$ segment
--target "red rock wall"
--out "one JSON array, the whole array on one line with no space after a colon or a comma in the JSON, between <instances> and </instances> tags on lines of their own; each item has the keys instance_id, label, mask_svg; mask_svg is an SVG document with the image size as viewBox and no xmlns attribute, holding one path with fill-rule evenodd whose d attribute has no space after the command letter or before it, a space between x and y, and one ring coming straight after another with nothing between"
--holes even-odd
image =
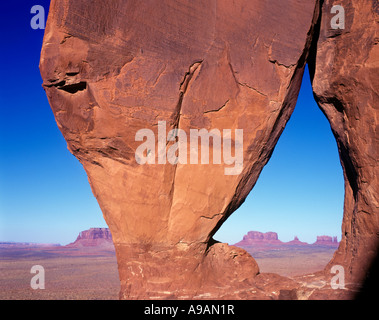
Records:
<instances>
[{"instance_id":1,"label":"red rock wall","mask_svg":"<svg viewBox=\"0 0 379 320\"><path fill-rule=\"evenodd\" d=\"M335 2L328 0L323 4L319 36L314 49L315 56L311 61L312 84L315 98L324 113L328 119L337 142L345 179L345 190L344 213L342 227L342 238L340 246L333 259L327 268L337 263L346 267L346 275L350 281L360 283L365 276L372 259L376 256L379 243L378 231L379 227L379 178L378 174L379 144L378 116L379 112L379 81L378 74L379 70L378 59L379 55L377 22L379 12L377 2L368 0L341 1L337 2L345 9L345 29L331 29L330 19L334 16L330 12Z\"/></svg>"}]
</instances>

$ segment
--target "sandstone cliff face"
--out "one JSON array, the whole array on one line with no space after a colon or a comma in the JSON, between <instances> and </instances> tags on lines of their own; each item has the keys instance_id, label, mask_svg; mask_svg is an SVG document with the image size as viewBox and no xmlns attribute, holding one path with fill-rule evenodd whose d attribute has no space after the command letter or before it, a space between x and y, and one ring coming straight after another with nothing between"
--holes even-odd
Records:
<instances>
[{"instance_id":1,"label":"sandstone cliff face","mask_svg":"<svg viewBox=\"0 0 379 320\"><path fill-rule=\"evenodd\" d=\"M379 8L377 2L368 0L338 1L345 11L345 29L332 29L330 23L333 1L327 0L323 4L319 35L314 51L315 57L311 60L312 84L315 98L328 119L337 142L345 179L345 195L341 245L329 265L340 264L346 267L346 275L350 281L359 283L365 275L365 270L378 252L379 238L379 166L379 129L378 125L379 105L379 65L378 24Z\"/></svg>"},{"instance_id":2,"label":"sandstone cliff face","mask_svg":"<svg viewBox=\"0 0 379 320\"><path fill-rule=\"evenodd\" d=\"M303 72L311 47L315 53L320 10L319 1L204 1L197 0L127 1L60 1L52 0L41 55L40 67L44 86L58 125L66 140L69 149L82 163L112 234L118 260L121 287L120 298L144 298L241 297L258 298L259 294L246 294L246 289L267 278L255 276L260 272L254 259L241 249L212 241L212 236L226 219L241 205L258 178L295 106ZM376 14L368 3L361 5L354 1L355 17L349 34L339 34L328 38L322 26L317 46L317 59L311 54L315 66L314 83L315 93L328 116L339 143L347 184L344 225L345 234L339 260L350 266L349 260L364 243L356 240L377 230L377 180L376 173L377 145L376 110L377 94L374 73L376 52L372 30L362 31L355 30L366 14L372 17ZM141 143L135 140L139 129L150 129L156 137L173 129L182 129L188 136L190 129L232 130L228 141L243 143L243 165L232 176L224 173L232 167L228 162L193 165L187 153L187 163L169 163L157 153L151 152L154 164L139 165L136 160L136 150ZM329 74L330 61L326 47L331 46L337 50L347 44L353 60L357 54L348 42L357 38L365 48L365 57L352 69L342 66L345 56L334 55L339 70L336 75ZM343 101L341 93L353 96L352 103L343 107L344 113L332 103ZM157 149L167 152L176 140L157 141ZM352 71L362 82L342 80ZM338 93L329 78L344 84ZM238 140L235 129L243 129L243 141ZM357 136L361 132L367 133L367 143ZM322 18L327 17L324 4ZM210 157L219 150L212 149ZM360 202L363 209L355 207Z\"/></svg>"}]
</instances>

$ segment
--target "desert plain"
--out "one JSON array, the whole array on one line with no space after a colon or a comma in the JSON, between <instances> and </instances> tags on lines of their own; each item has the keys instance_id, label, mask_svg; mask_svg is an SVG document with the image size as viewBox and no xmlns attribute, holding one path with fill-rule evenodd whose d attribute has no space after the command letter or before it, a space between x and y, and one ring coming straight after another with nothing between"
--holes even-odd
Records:
<instances>
[{"instance_id":1,"label":"desert plain","mask_svg":"<svg viewBox=\"0 0 379 320\"><path fill-rule=\"evenodd\" d=\"M46 246L29 244L25 245L19 244L0 244L0 300L119 300L120 284L115 253L113 247L99 248L98 246L92 247ZM294 245L283 248L259 248L249 247L245 248L254 258L258 263L261 273L276 273L283 276L292 277L316 272L323 269L332 257L336 248L325 246L299 246ZM31 268L35 265L43 266L45 273L45 289L31 289L31 279L36 275L31 272Z\"/></svg>"}]
</instances>

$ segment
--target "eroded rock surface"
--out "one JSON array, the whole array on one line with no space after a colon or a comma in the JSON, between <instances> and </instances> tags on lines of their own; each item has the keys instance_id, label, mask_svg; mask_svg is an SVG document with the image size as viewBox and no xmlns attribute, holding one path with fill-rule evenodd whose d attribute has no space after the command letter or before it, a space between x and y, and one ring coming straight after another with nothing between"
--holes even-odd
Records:
<instances>
[{"instance_id":1,"label":"eroded rock surface","mask_svg":"<svg viewBox=\"0 0 379 320\"><path fill-rule=\"evenodd\" d=\"M256 182L295 106L304 68L318 29L320 5L319 1L255 1L249 0L227 1L174 0L130 1L60 1L52 0L42 50L40 67L44 86L57 123L67 142L69 149L82 163L112 234L118 261L121 284L120 298L128 299L149 298L279 298L280 288L292 291L300 282L273 275L261 275L255 260L242 249L213 241L212 236L233 211L240 206ZM165 135L172 129L182 129L189 137L190 129L231 130L232 136L222 138L238 143L234 129L243 129L243 166L233 174L224 174L233 166L229 163L190 164L190 151L187 155L188 162L172 164L159 157L159 152L152 153L155 164L138 164L135 152L142 142L135 139L139 129L150 129L157 138L161 129ZM315 82L316 94L331 84L320 75L322 68L317 59ZM356 153L368 151L363 157L377 159L377 147L365 143L365 150L357 148ZM370 72L362 86L362 95L366 86L373 92L374 73ZM367 206L375 205L377 187L367 183L368 192L372 195ZM174 141L157 141L156 150L169 151ZM377 121L362 110L362 118L373 130ZM346 228L352 217L348 212L343 221ZM376 109L373 95L368 98L372 110ZM345 210L352 209L349 193ZM339 126L341 133L349 132L350 127ZM322 53L323 41L320 37L320 60L324 59ZM331 38L337 45L343 35ZM209 159L221 150L211 149ZM352 255L354 247L346 247L348 254ZM373 60L368 59L370 68L374 67ZM362 182L371 181L368 174ZM374 218L378 212L371 211Z\"/></svg>"},{"instance_id":2,"label":"eroded rock surface","mask_svg":"<svg viewBox=\"0 0 379 320\"><path fill-rule=\"evenodd\" d=\"M312 82L315 98L328 119L337 142L345 179L345 190L344 213L342 228L342 239L338 250L327 268L339 264L345 267L346 282L354 286L360 283L366 277L367 269L372 261L378 253L379 243L379 134L379 48L378 44L379 38L378 30L379 12L378 2L369 0L339 1L338 5L343 6L345 13L344 29L332 29L331 24L333 1L327 0L323 5L319 36L314 52L314 56L310 61L313 80Z\"/></svg>"}]
</instances>

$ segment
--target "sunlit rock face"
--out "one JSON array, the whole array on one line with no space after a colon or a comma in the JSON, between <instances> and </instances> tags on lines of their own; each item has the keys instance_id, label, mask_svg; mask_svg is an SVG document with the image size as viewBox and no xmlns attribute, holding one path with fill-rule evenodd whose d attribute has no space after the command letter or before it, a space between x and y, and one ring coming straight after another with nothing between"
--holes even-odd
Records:
<instances>
[{"instance_id":1,"label":"sunlit rock face","mask_svg":"<svg viewBox=\"0 0 379 320\"><path fill-rule=\"evenodd\" d=\"M312 84L315 98L328 119L337 141L345 178L345 191L344 214L342 226L342 239L341 244L333 259L329 265L340 264L344 266L346 275L350 281L359 283L366 275L367 268L372 260L377 254L379 242L379 169L378 165L379 153L379 128L378 124L379 114L379 80L378 76L379 68L378 26L379 6L377 2L366 0L360 1L356 0L352 1L344 0L338 2L339 10L343 7L344 15L344 22L333 19L335 10L333 1L328 0L323 3L319 35L311 61Z\"/></svg>"},{"instance_id":2,"label":"sunlit rock face","mask_svg":"<svg viewBox=\"0 0 379 320\"><path fill-rule=\"evenodd\" d=\"M280 288L293 290L301 286L298 282L281 277L261 275L254 259L242 249L213 241L212 237L221 225L244 201L271 155L278 139L294 109L307 59L311 59L315 70L313 82L316 96L327 115L339 142L347 184L343 230L356 230L343 234L343 247L333 259L350 268L351 260L362 243L359 239L377 230L377 179L376 174L377 144L375 75L376 40L372 30L357 31L361 19L353 20L349 35L343 32L330 36L325 28L329 9L324 3L322 15L320 1L260 1L256 0L220 1L182 0L120 1L58 1L52 0L42 48L40 66L44 87L57 123L71 151L82 163L111 232L117 255L121 286L120 299L207 298L279 298ZM332 61L327 49L329 45L338 50L352 50L352 61L357 53L348 41L357 38L364 42L366 58L360 56L354 75L363 81L346 80L338 91L333 84L341 79L338 75L327 75L332 65L341 65L339 72L342 78L352 72L349 66L342 66L345 56L334 54ZM365 5L345 7L348 15L376 15ZM211 133L212 138L191 140L191 131ZM342 100L344 93L354 96L353 100ZM203 146L209 147L209 156L204 158ZM341 107L336 101L349 101ZM357 203L368 206L357 210Z\"/></svg>"}]
</instances>

